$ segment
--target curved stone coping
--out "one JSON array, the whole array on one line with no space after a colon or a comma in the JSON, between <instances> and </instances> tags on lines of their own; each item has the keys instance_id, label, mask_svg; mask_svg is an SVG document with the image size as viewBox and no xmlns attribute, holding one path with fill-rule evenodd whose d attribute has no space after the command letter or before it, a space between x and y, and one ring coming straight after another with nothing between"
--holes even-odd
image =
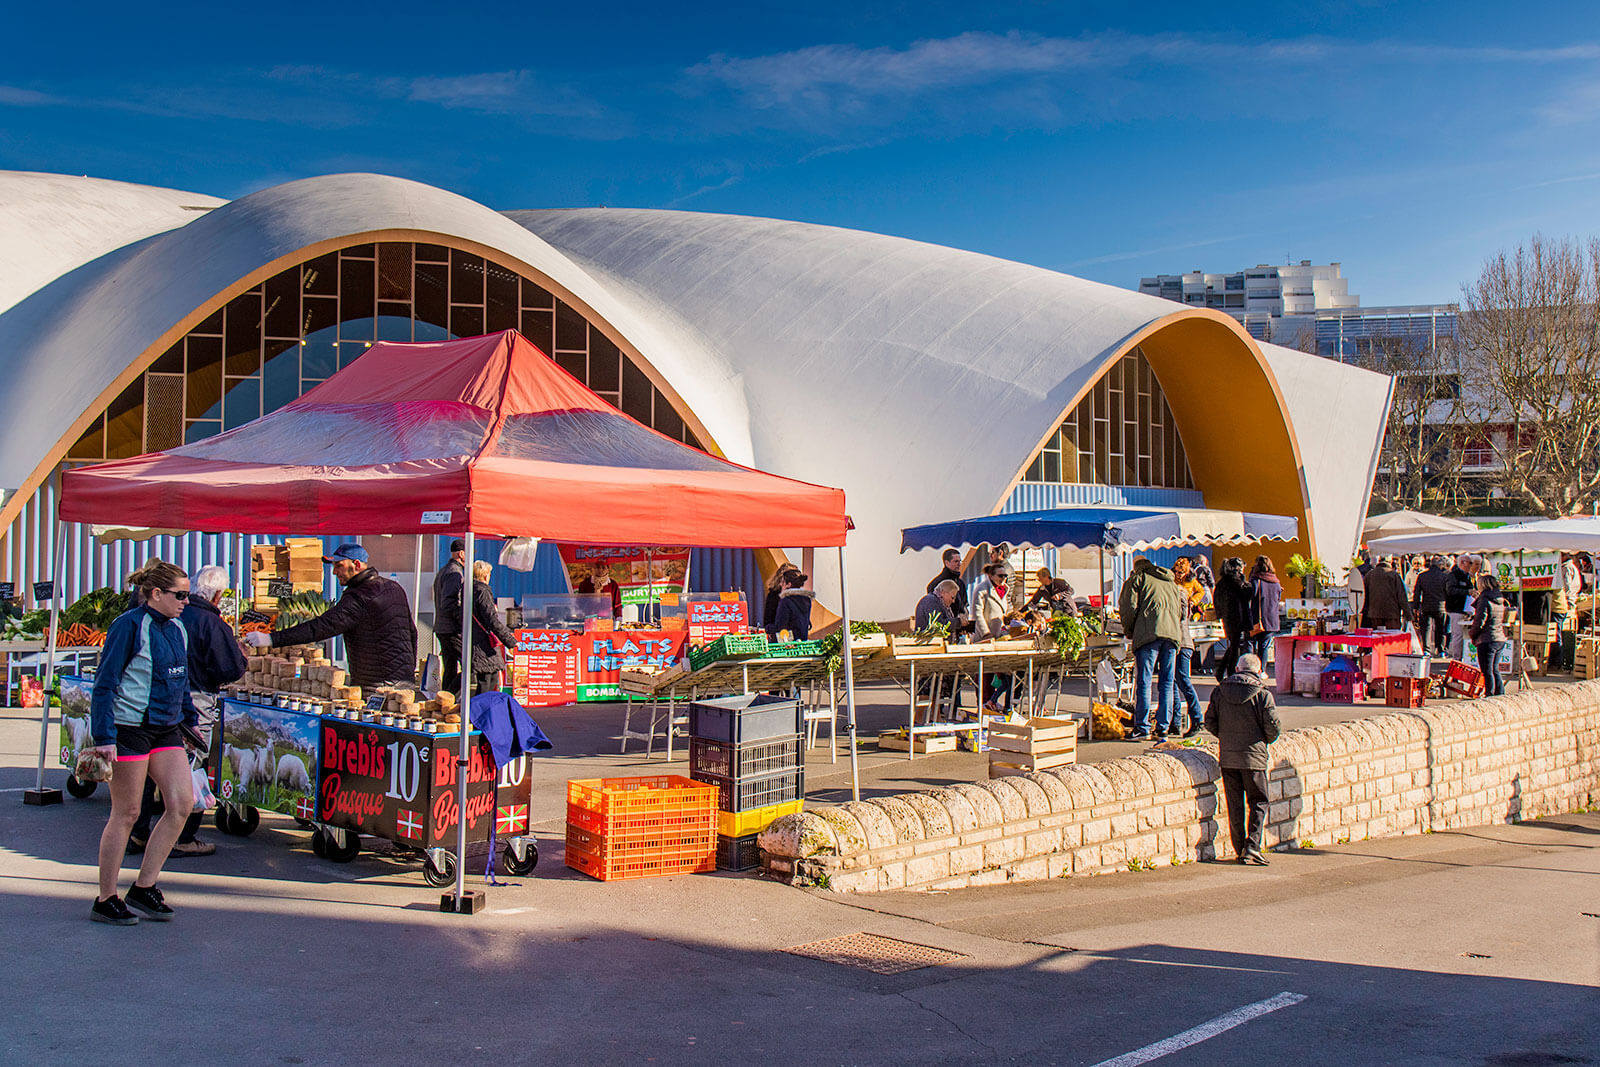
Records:
<instances>
[{"instance_id":1,"label":"curved stone coping","mask_svg":"<svg viewBox=\"0 0 1600 1067\"><path fill-rule=\"evenodd\" d=\"M1215 744L1190 748L1148 751L1128 757L815 809L780 818L759 835L759 844L770 872L804 884L850 883L837 888L889 888L941 884L979 884L976 875L1000 872L1005 879L1109 870L1137 856L1175 863L1218 854L1229 846L1217 823L1219 766ZM1470 701L1448 700L1430 706L1288 731L1272 746L1270 835L1278 843L1333 843L1359 836L1387 836L1495 819L1509 788L1514 804L1507 818L1526 817L1600 793L1600 682L1582 682ZM875 881L863 872L894 867L894 874Z\"/></svg>"}]
</instances>

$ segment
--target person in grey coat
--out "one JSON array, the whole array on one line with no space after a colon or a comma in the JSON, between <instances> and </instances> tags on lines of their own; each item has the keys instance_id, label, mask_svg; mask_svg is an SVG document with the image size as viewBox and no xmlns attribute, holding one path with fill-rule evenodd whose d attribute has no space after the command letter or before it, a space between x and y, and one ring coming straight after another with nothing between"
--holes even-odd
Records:
<instances>
[{"instance_id":1,"label":"person in grey coat","mask_svg":"<svg viewBox=\"0 0 1600 1067\"><path fill-rule=\"evenodd\" d=\"M1235 674L1223 680L1212 693L1205 715L1205 728L1219 739L1219 758L1232 842L1239 864L1269 865L1261 849L1268 813L1269 744L1279 738L1280 726L1272 693L1262 673L1262 663L1254 653L1240 656Z\"/></svg>"}]
</instances>

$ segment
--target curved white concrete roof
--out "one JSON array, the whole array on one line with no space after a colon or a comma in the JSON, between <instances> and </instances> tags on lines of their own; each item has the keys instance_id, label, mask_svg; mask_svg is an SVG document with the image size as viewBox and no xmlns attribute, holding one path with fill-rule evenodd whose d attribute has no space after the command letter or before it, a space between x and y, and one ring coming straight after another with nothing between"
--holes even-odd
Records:
<instances>
[{"instance_id":1,"label":"curved white concrete roof","mask_svg":"<svg viewBox=\"0 0 1600 1067\"><path fill-rule=\"evenodd\" d=\"M843 487L859 530L851 536L852 591L864 599L854 607L875 618L906 614L934 565L933 554L898 556L900 527L995 511L1003 503L1012 477L1077 394L1136 333L1188 312L1164 300L993 257L876 234L761 218L645 210L587 209L507 213L617 291L688 321L713 349L739 368L751 415L755 465L786 475ZM1340 561L1353 550L1383 421L1388 379L1270 345L1266 363L1284 388L1307 469L1304 476L1319 532ZM825 597L834 586L824 577L817 582Z\"/></svg>"},{"instance_id":2,"label":"curved white concrete roof","mask_svg":"<svg viewBox=\"0 0 1600 1067\"><path fill-rule=\"evenodd\" d=\"M143 238L180 227L225 201L205 195L92 178L28 172L0 172L0 293L0 313L59 276L116 249Z\"/></svg>"},{"instance_id":3,"label":"curved white concrete roof","mask_svg":"<svg viewBox=\"0 0 1600 1067\"><path fill-rule=\"evenodd\" d=\"M853 612L884 619L906 614L933 567L931 555L898 555L900 527L997 509L1015 474L1080 391L1137 335L1199 313L1152 297L986 256L873 234L776 220L678 212L610 210L495 212L470 200L418 183L376 175L338 175L287 183L173 222L193 195L151 192L144 211L126 210L131 239L119 246L71 235L55 238L31 214L35 244L53 244L52 279L0 315L0 369L25 403L0 428L0 488L21 485L70 423L97 404L128 370L236 292L311 254L377 235L475 246L540 279L599 321L657 372L728 457L780 474L843 487L859 529L851 538ZM1382 427L1387 378L1265 345L1261 364L1282 386L1320 543L1331 562L1353 547ZM79 180L25 175L44 198ZM816 576L825 601L835 600L832 563L823 555Z\"/></svg>"}]
</instances>

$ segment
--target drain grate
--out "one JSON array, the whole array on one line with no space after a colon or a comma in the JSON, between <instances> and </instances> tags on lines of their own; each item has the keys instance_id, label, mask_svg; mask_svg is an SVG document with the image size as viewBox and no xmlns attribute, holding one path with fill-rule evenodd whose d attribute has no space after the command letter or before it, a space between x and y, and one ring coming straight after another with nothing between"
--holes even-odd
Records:
<instances>
[{"instance_id":1,"label":"drain grate","mask_svg":"<svg viewBox=\"0 0 1600 1067\"><path fill-rule=\"evenodd\" d=\"M868 933L857 933L792 947L782 950L790 954L863 969L879 975L894 975L967 958L964 954Z\"/></svg>"}]
</instances>

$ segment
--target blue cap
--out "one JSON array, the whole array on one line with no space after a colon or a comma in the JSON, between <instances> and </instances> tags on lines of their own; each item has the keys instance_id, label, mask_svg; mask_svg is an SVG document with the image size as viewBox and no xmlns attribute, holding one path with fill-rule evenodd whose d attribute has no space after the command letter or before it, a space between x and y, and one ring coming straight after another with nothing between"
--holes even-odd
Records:
<instances>
[{"instance_id":1,"label":"blue cap","mask_svg":"<svg viewBox=\"0 0 1600 1067\"><path fill-rule=\"evenodd\" d=\"M333 563L343 560L351 560L365 563L369 561L368 553L360 544L352 543L339 544L330 554L322 556L324 563Z\"/></svg>"}]
</instances>

